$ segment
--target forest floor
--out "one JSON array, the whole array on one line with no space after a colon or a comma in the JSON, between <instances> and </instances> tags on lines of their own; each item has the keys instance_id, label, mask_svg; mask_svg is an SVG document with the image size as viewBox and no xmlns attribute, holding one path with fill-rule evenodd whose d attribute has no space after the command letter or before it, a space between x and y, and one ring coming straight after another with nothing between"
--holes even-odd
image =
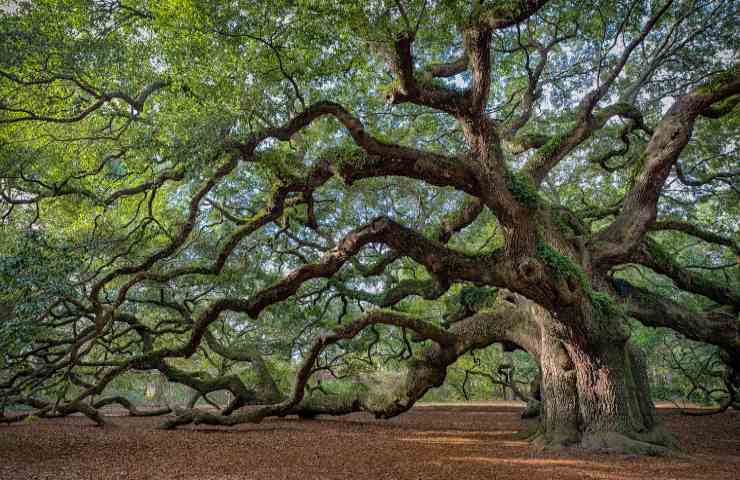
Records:
<instances>
[{"instance_id":1,"label":"forest floor","mask_svg":"<svg viewBox=\"0 0 740 480\"><path fill-rule=\"evenodd\" d=\"M0 480L130 479L170 480L333 479L524 479L528 480L553 479L740 479L740 411L705 417L685 417L668 408L658 410L667 426L678 438L685 451L683 456L663 458L592 454L573 449L556 453L535 451L516 436L523 427L517 407L475 403L461 406L420 406L393 420L377 420L363 413L340 418L324 417L309 422L292 418L268 420L258 425L243 425L233 428L190 426L174 431L156 430L161 418L110 417L111 427L99 428L80 416L0 426Z\"/></svg>"}]
</instances>

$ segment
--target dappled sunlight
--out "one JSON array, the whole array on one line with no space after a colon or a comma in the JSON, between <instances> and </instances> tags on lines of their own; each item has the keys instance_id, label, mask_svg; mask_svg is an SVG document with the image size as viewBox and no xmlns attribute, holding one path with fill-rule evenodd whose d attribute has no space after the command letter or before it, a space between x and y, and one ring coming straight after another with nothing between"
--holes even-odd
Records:
<instances>
[{"instance_id":1,"label":"dappled sunlight","mask_svg":"<svg viewBox=\"0 0 740 480\"><path fill-rule=\"evenodd\" d=\"M501 442L498 442L497 445L507 447L527 448L530 446L529 442L523 441L505 441Z\"/></svg>"},{"instance_id":2,"label":"dappled sunlight","mask_svg":"<svg viewBox=\"0 0 740 480\"><path fill-rule=\"evenodd\" d=\"M459 461L498 464L530 465L533 466L578 466L582 467L598 465L593 463L579 460L561 459L524 458L510 458L475 456L473 457L448 457L448 461Z\"/></svg>"},{"instance_id":3,"label":"dappled sunlight","mask_svg":"<svg viewBox=\"0 0 740 480\"><path fill-rule=\"evenodd\" d=\"M414 442L418 443L431 444L459 445L480 444L484 443L483 441L479 440L456 436L437 436L435 437L426 437L422 438L406 437L400 438L401 441Z\"/></svg>"},{"instance_id":4,"label":"dappled sunlight","mask_svg":"<svg viewBox=\"0 0 740 480\"><path fill-rule=\"evenodd\" d=\"M416 432L412 438L408 436L400 438L401 441L428 444L469 445L477 445L490 444L494 442L498 445L510 447L524 447L528 446L528 442L518 441L503 441L498 438L489 438L492 437L510 437L518 432L514 430L507 430L484 432L473 432L450 430L432 430L428 431Z\"/></svg>"},{"instance_id":5,"label":"dappled sunlight","mask_svg":"<svg viewBox=\"0 0 740 480\"><path fill-rule=\"evenodd\" d=\"M519 432L515 430L497 430L495 431L464 431L465 435L472 436L503 436L514 435ZM458 430L432 430L428 431L417 432L417 435L460 435L462 431Z\"/></svg>"}]
</instances>

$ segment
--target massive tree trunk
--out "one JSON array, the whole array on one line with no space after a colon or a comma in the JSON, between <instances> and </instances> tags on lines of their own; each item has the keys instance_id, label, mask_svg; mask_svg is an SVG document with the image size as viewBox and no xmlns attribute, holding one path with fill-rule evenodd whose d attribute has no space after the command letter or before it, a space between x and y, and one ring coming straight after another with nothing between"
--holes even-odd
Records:
<instances>
[{"instance_id":1,"label":"massive tree trunk","mask_svg":"<svg viewBox=\"0 0 740 480\"><path fill-rule=\"evenodd\" d=\"M538 316L541 340L539 361L541 372L541 403L540 426L535 440L537 445L567 445L577 443L580 437L579 427L578 397L576 387L576 375L573 362L555 331L556 326L549 315L546 312Z\"/></svg>"},{"instance_id":2,"label":"massive tree trunk","mask_svg":"<svg viewBox=\"0 0 740 480\"><path fill-rule=\"evenodd\" d=\"M590 450L647 454L668 454L675 446L674 440L662 427L658 421L650 394L646 367L642 352L614 327L620 325L620 319L605 318L593 319L604 324L600 336L576 334L569 328L545 314L541 319L541 353L539 359L542 372L542 408L540 424L533 440L536 445L546 448L557 448L570 445L576 445Z\"/></svg>"}]
</instances>

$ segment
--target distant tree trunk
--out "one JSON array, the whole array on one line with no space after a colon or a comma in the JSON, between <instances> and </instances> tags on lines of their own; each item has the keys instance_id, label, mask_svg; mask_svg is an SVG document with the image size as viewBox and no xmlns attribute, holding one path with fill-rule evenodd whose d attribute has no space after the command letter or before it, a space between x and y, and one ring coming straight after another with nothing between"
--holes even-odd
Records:
<instances>
[{"instance_id":1,"label":"distant tree trunk","mask_svg":"<svg viewBox=\"0 0 740 480\"><path fill-rule=\"evenodd\" d=\"M537 417L540 415L542 407L541 402L542 399L541 392L542 375L541 370L538 365L538 372L530 383L529 392L529 399L525 408L522 412L521 417L524 419L528 419Z\"/></svg>"}]
</instances>

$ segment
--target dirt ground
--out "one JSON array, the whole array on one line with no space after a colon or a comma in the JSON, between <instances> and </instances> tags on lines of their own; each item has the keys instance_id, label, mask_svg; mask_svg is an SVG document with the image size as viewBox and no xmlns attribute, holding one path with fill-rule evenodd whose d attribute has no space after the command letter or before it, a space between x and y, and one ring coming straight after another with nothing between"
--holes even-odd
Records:
<instances>
[{"instance_id":1,"label":"dirt ground","mask_svg":"<svg viewBox=\"0 0 740 480\"><path fill-rule=\"evenodd\" d=\"M126 479L187 480L318 479L527 479L651 479L740 479L740 411L707 417L684 417L667 408L659 410L669 429L676 434L687 454L674 458L642 458L633 456L597 455L574 450L558 453L537 452L515 436L522 427L517 407L474 404L462 406L421 406L391 421L377 420L363 413L341 418L322 417L311 422L290 418L266 421L258 425L243 425L233 429L194 426L171 432L155 430L161 419L111 417L112 427L97 428L84 418L73 417L0 427L0 480Z\"/></svg>"}]
</instances>

